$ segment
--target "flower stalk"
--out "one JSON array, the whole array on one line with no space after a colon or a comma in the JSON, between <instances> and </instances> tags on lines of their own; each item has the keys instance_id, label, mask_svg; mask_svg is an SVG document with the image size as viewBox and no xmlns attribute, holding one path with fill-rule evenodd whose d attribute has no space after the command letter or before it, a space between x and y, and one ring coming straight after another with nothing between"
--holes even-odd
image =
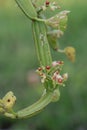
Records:
<instances>
[{"instance_id":1,"label":"flower stalk","mask_svg":"<svg viewBox=\"0 0 87 130\"><path fill-rule=\"evenodd\" d=\"M35 115L41 111L46 107L49 103L58 101L60 97L60 94L59 87L64 86L65 86L64 82L67 80L68 76L68 74L66 73L62 75L61 74L62 67L64 63L63 61L52 61L52 58L50 50L50 45L54 50L58 50L59 49L57 46L57 39L60 38L65 30L67 21L67 13L68 15L69 11L64 11L48 19L45 19L41 18L40 12L36 11L40 9L40 6L37 10L37 6L34 3L33 5L31 0L15 0L17 4L25 15L26 15L28 19L32 20L32 28L33 34L36 50L37 55L40 67L37 69L37 73L38 73L41 79L41 81L44 87L44 91L41 97L38 101L31 105L23 109L18 111L19 112L14 112L13 109L14 103L15 105L16 98L13 93L11 91L6 94L1 100L0 98L0 113L1 113L10 118L17 119L31 117ZM55 2L51 3L50 2L46 0L43 6L41 7L41 12L43 8L44 9L47 9L48 7L52 10L58 9L58 7ZM67 48L62 51L69 57L68 52L74 56L75 58L74 52L72 48ZM48 25L50 27L50 31L48 27ZM70 53L69 51L71 50L72 52Z\"/></svg>"}]
</instances>

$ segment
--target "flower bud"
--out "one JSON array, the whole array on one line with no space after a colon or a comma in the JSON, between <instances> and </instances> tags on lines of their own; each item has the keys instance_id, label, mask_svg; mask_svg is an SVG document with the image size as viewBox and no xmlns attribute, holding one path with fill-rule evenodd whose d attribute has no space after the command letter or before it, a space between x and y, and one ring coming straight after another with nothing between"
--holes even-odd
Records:
<instances>
[{"instance_id":1,"label":"flower bud","mask_svg":"<svg viewBox=\"0 0 87 130\"><path fill-rule=\"evenodd\" d=\"M46 70L50 70L50 66L46 66Z\"/></svg>"},{"instance_id":2,"label":"flower bud","mask_svg":"<svg viewBox=\"0 0 87 130\"><path fill-rule=\"evenodd\" d=\"M53 67L57 66L57 61L53 61L52 64Z\"/></svg>"},{"instance_id":3,"label":"flower bud","mask_svg":"<svg viewBox=\"0 0 87 130\"><path fill-rule=\"evenodd\" d=\"M14 92L9 91L11 92L9 92L3 97L2 101L4 105L5 109L6 109L8 110L12 108L15 103L16 99L16 98L13 93Z\"/></svg>"},{"instance_id":4,"label":"flower bud","mask_svg":"<svg viewBox=\"0 0 87 130\"><path fill-rule=\"evenodd\" d=\"M71 47L67 47L64 49L65 53L70 61L74 62L75 60L76 53L75 48Z\"/></svg>"},{"instance_id":5,"label":"flower bud","mask_svg":"<svg viewBox=\"0 0 87 130\"><path fill-rule=\"evenodd\" d=\"M59 65L63 65L65 63L62 61L53 61L52 64L53 67L55 67Z\"/></svg>"},{"instance_id":6,"label":"flower bud","mask_svg":"<svg viewBox=\"0 0 87 130\"><path fill-rule=\"evenodd\" d=\"M62 78L58 78L58 83L61 84L63 83L63 79Z\"/></svg>"},{"instance_id":7,"label":"flower bud","mask_svg":"<svg viewBox=\"0 0 87 130\"><path fill-rule=\"evenodd\" d=\"M53 93L53 94L52 102L54 102L58 101L60 97L60 93L59 89L55 89Z\"/></svg>"},{"instance_id":8,"label":"flower bud","mask_svg":"<svg viewBox=\"0 0 87 130\"><path fill-rule=\"evenodd\" d=\"M45 5L46 3L46 7L48 7L50 3L48 0L46 0Z\"/></svg>"},{"instance_id":9,"label":"flower bud","mask_svg":"<svg viewBox=\"0 0 87 130\"><path fill-rule=\"evenodd\" d=\"M67 25L67 21L68 19L67 14L71 11L65 11L67 10L63 11L59 13L53 17L52 17L47 20L46 19L46 24L51 27L57 29L62 30L60 31L65 31Z\"/></svg>"}]
</instances>

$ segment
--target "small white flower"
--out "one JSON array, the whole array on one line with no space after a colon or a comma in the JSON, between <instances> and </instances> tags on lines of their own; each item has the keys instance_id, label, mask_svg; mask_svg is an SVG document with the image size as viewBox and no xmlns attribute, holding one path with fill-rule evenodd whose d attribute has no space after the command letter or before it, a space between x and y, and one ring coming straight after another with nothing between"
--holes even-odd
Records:
<instances>
[{"instance_id":1,"label":"small white flower","mask_svg":"<svg viewBox=\"0 0 87 130\"><path fill-rule=\"evenodd\" d=\"M45 82L46 76L47 75L43 74L41 81L43 84Z\"/></svg>"},{"instance_id":2,"label":"small white flower","mask_svg":"<svg viewBox=\"0 0 87 130\"><path fill-rule=\"evenodd\" d=\"M53 61L52 64L53 68L54 67L57 65L57 61Z\"/></svg>"},{"instance_id":3,"label":"small white flower","mask_svg":"<svg viewBox=\"0 0 87 130\"><path fill-rule=\"evenodd\" d=\"M59 73L56 77L56 80L61 79L63 79L61 75Z\"/></svg>"},{"instance_id":4,"label":"small white flower","mask_svg":"<svg viewBox=\"0 0 87 130\"><path fill-rule=\"evenodd\" d=\"M63 79L66 80L68 79L68 73L64 73L66 74L63 74Z\"/></svg>"}]
</instances>

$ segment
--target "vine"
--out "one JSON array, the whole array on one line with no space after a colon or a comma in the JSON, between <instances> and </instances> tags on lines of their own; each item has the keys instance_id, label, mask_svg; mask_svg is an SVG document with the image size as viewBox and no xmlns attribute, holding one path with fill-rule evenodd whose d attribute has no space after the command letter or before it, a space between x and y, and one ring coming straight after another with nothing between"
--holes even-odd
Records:
<instances>
[{"instance_id":1,"label":"vine","mask_svg":"<svg viewBox=\"0 0 87 130\"><path fill-rule=\"evenodd\" d=\"M38 7L37 2L40 0L15 0L17 4L22 11L27 17L28 19L32 20L32 25L33 35L36 51L39 63L40 64L36 71L38 75L39 75L41 79L41 83L43 84L44 88L43 94L39 100L30 106L28 106L28 107L18 111L19 112L14 112L13 107L15 103L16 99L12 91L8 92L1 100L0 98L0 113L5 115L6 116L14 119L16 118L21 119L19 118L24 118L33 116L40 112L43 108L47 106L49 103L58 101L60 97L60 93L59 89L61 86L65 86L65 82L68 78L68 74L67 73L63 74L61 74L62 68L64 64L64 62L62 61L53 61L52 58L50 50L50 46L51 47L56 51L62 53L64 53L73 63L75 60L75 49L72 47L67 47L63 49L60 49L58 45L57 40L63 35L65 30L67 26L68 14L70 11L65 10L58 13L50 18L45 18L44 15L44 11L47 11L48 9L52 10L50 11L59 10L60 7L58 6L56 2L51 2L48 0L43 0L43 5L39 6Z\"/></svg>"}]
</instances>

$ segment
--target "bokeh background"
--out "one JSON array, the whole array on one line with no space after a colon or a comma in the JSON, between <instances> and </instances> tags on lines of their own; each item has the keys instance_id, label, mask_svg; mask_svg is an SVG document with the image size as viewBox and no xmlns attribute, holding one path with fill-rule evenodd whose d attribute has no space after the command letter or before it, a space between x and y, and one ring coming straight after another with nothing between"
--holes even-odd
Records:
<instances>
[{"instance_id":1,"label":"bokeh background","mask_svg":"<svg viewBox=\"0 0 87 130\"><path fill-rule=\"evenodd\" d=\"M67 83L65 88L61 88L61 97L59 102L50 104L44 111L36 116L29 119L21 120L11 120L7 118L0 115L0 130L87 130L87 0L58 0L58 1L62 8L62 10L66 9L72 11L69 15L68 27L64 35L60 40L61 46L63 48L69 45L75 46L77 52L76 61L73 65L64 55L57 54L51 50L53 55L54 60L64 60L65 63L63 72L69 72L69 79ZM40 85L39 80L37 76L34 71L38 66L38 62L36 56L33 39L31 27L31 23L24 15L17 6L13 0L0 0L0 98L5 95L5 93L11 90L14 92L17 98L17 100L14 110L18 110L27 106L31 104L39 98L43 89Z\"/></svg>"}]
</instances>

